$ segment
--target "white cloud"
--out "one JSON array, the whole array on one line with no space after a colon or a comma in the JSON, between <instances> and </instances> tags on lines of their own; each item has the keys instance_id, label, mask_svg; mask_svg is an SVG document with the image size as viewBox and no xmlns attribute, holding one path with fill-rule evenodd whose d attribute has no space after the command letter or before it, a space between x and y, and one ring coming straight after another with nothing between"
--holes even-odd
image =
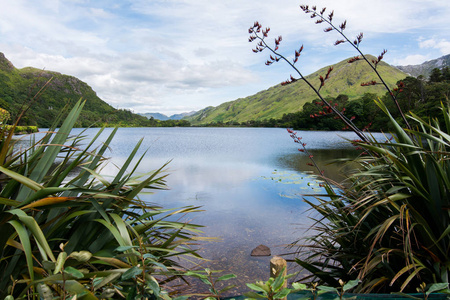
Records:
<instances>
[{"instance_id":1,"label":"white cloud","mask_svg":"<svg viewBox=\"0 0 450 300\"><path fill-rule=\"evenodd\" d=\"M100 97L114 106L150 111L162 109L175 111L184 108L200 108L239 98L269 87L288 77L291 71L288 66L273 66L268 70L264 65L267 53L256 55L250 50L255 46L247 42L247 29L255 20L272 29L270 40L279 35L283 35L282 51L288 55L301 44L306 45L300 66L307 74L327 65L354 55L348 45L332 46L337 37L336 32L323 33L324 26L318 25L301 11L297 0L261 0L257 2L236 0L145 0L117 1L111 6L110 1L60 0L34 1L30 0L0 1L0 51L18 67L31 66L76 76L91 85ZM364 52L378 54L386 46L398 64L415 64L423 59L436 58L431 50L445 52L450 50L447 22L450 8L447 0L372 0L368 6L359 0L316 0L317 6L335 10L335 22L338 24L347 18L350 39L363 30L365 36L362 46ZM417 36L433 37L422 41L417 48Z\"/></svg>"},{"instance_id":2,"label":"white cloud","mask_svg":"<svg viewBox=\"0 0 450 300\"><path fill-rule=\"evenodd\" d=\"M416 65L421 64L426 61L431 59L431 58L424 55L418 54L416 55L409 55L404 58L396 60L395 59L394 65L401 66Z\"/></svg>"},{"instance_id":3,"label":"white cloud","mask_svg":"<svg viewBox=\"0 0 450 300\"><path fill-rule=\"evenodd\" d=\"M444 55L449 54L450 52L450 41L443 39L435 40L437 39L429 39L421 41L420 42L419 44L420 48L430 48L437 49Z\"/></svg>"}]
</instances>

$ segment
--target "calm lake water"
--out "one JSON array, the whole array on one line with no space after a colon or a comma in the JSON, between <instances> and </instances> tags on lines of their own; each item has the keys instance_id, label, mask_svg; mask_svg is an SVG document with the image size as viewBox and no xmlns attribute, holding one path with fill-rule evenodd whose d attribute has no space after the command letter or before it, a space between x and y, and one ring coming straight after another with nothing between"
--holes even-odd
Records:
<instances>
[{"instance_id":1,"label":"calm lake water","mask_svg":"<svg viewBox=\"0 0 450 300\"><path fill-rule=\"evenodd\" d=\"M322 191L317 180L312 173L314 169L306 164L310 161L307 155L298 151L298 145L294 143L285 129L269 128L120 128L111 146L111 161L120 165L124 161L140 138L144 137L141 153L148 149L146 157L140 165L139 172L147 172L160 167L169 160L167 183L171 190L159 191L151 195L142 195L143 199L157 203L165 207L179 207L189 205L201 206L206 211L186 217L194 223L204 225L204 235L221 238L219 242L206 243L201 245L200 253L209 260L204 266L216 270L224 270L223 274L232 273L238 275L236 294L247 290L244 283L268 278L270 257L250 257L251 250L262 243L270 247L273 255L283 254L289 251L284 247L304 235L304 231L310 223L306 211L308 207L302 200L302 194L314 194ZM331 160L345 156L354 155L352 148L342 137L351 139L356 137L350 132L300 132L307 147L329 176L336 178L339 167L325 165ZM114 175L115 169L112 163L102 172ZM99 129L89 129L88 134L95 134ZM105 137L112 130L107 128ZM74 133L81 131L77 128Z\"/></svg>"}]
</instances>

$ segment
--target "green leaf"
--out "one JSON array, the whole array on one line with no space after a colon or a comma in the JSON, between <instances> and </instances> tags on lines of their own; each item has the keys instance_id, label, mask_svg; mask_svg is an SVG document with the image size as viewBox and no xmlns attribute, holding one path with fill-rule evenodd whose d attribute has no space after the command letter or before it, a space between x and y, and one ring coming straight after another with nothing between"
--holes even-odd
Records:
<instances>
[{"instance_id":1,"label":"green leaf","mask_svg":"<svg viewBox=\"0 0 450 300\"><path fill-rule=\"evenodd\" d=\"M192 276L198 278L208 279L208 276L206 275L191 271L186 272L184 275L187 276Z\"/></svg>"},{"instance_id":2,"label":"green leaf","mask_svg":"<svg viewBox=\"0 0 450 300\"><path fill-rule=\"evenodd\" d=\"M449 283L435 283L431 285L426 292L427 295L429 295L434 292L440 291L448 288Z\"/></svg>"},{"instance_id":3,"label":"green leaf","mask_svg":"<svg viewBox=\"0 0 450 300\"><path fill-rule=\"evenodd\" d=\"M180 296L173 298L173 300L185 300L189 299L189 296Z\"/></svg>"},{"instance_id":4,"label":"green leaf","mask_svg":"<svg viewBox=\"0 0 450 300\"><path fill-rule=\"evenodd\" d=\"M79 262L86 262L90 260L92 256L92 253L82 250L84 251L77 251L73 252L68 256L75 259Z\"/></svg>"},{"instance_id":5,"label":"green leaf","mask_svg":"<svg viewBox=\"0 0 450 300\"><path fill-rule=\"evenodd\" d=\"M59 273L64 267L65 262L67 257L67 253L65 252L60 252L58 255L55 266L54 273L55 274Z\"/></svg>"},{"instance_id":6,"label":"green leaf","mask_svg":"<svg viewBox=\"0 0 450 300\"><path fill-rule=\"evenodd\" d=\"M204 283L210 286L211 286L213 285L211 281L210 282L209 278L205 278L199 277L200 280Z\"/></svg>"},{"instance_id":7,"label":"green leaf","mask_svg":"<svg viewBox=\"0 0 450 300\"><path fill-rule=\"evenodd\" d=\"M36 284L38 292L41 299L46 300L52 300L53 298L53 294L49 286L43 283Z\"/></svg>"},{"instance_id":8,"label":"green leaf","mask_svg":"<svg viewBox=\"0 0 450 300\"><path fill-rule=\"evenodd\" d=\"M113 282L120 277L121 277L121 274L119 273L111 273L105 277L101 278L101 281L97 282L95 282L94 287L95 291L96 290L108 284Z\"/></svg>"},{"instance_id":9,"label":"green leaf","mask_svg":"<svg viewBox=\"0 0 450 300\"><path fill-rule=\"evenodd\" d=\"M293 284L292 282L292 287L296 290L302 291L300 290L306 290L307 288L306 284L303 284L298 282L294 282Z\"/></svg>"},{"instance_id":10,"label":"green leaf","mask_svg":"<svg viewBox=\"0 0 450 300\"><path fill-rule=\"evenodd\" d=\"M224 275L218 278L217 277L217 281L224 281L234 278L238 277L234 274L226 274L228 275Z\"/></svg>"},{"instance_id":11,"label":"green leaf","mask_svg":"<svg viewBox=\"0 0 450 300\"><path fill-rule=\"evenodd\" d=\"M257 293L253 292L248 292L244 293L245 296L252 299L267 299L267 297Z\"/></svg>"},{"instance_id":12,"label":"green leaf","mask_svg":"<svg viewBox=\"0 0 450 300\"><path fill-rule=\"evenodd\" d=\"M65 268L64 269L64 273L66 273L78 279L84 278L84 274L78 270L70 266Z\"/></svg>"},{"instance_id":13,"label":"green leaf","mask_svg":"<svg viewBox=\"0 0 450 300\"><path fill-rule=\"evenodd\" d=\"M77 281L73 280L67 280L65 283L65 289L69 292L73 294L78 296L80 299L87 300L98 300L98 298L93 295L92 292Z\"/></svg>"},{"instance_id":14,"label":"green leaf","mask_svg":"<svg viewBox=\"0 0 450 300\"><path fill-rule=\"evenodd\" d=\"M224 289L219 290L218 294L221 294L226 292L227 291L232 289L236 287L236 285L230 285L223 288Z\"/></svg>"},{"instance_id":15,"label":"green leaf","mask_svg":"<svg viewBox=\"0 0 450 300\"><path fill-rule=\"evenodd\" d=\"M9 177L13 179L27 187L34 191L37 191L44 188L44 187L39 184L31 179L6 168L0 166L0 171ZM22 198L17 198L20 199L24 199Z\"/></svg>"},{"instance_id":16,"label":"green leaf","mask_svg":"<svg viewBox=\"0 0 450 300\"><path fill-rule=\"evenodd\" d=\"M259 285L254 284L250 283L245 284L251 289L257 291L261 292L266 293L269 291L265 289Z\"/></svg>"},{"instance_id":17,"label":"green leaf","mask_svg":"<svg viewBox=\"0 0 450 300\"><path fill-rule=\"evenodd\" d=\"M153 276L149 276L148 280L146 280L147 285L154 293L156 297L158 297L161 291L161 289L158 283L154 277Z\"/></svg>"},{"instance_id":18,"label":"green leaf","mask_svg":"<svg viewBox=\"0 0 450 300\"><path fill-rule=\"evenodd\" d=\"M126 271L126 272L122 274L121 279L123 280L127 280L133 278L134 278L138 275L142 274L142 270L139 267L135 266Z\"/></svg>"},{"instance_id":19,"label":"green leaf","mask_svg":"<svg viewBox=\"0 0 450 300\"><path fill-rule=\"evenodd\" d=\"M343 287L343 291L347 291L357 286L360 282L360 280L350 280L350 281L346 283Z\"/></svg>"},{"instance_id":20,"label":"green leaf","mask_svg":"<svg viewBox=\"0 0 450 300\"><path fill-rule=\"evenodd\" d=\"M146 253L141 256L145 259L159 260L157 259L159 258L150 253Z\"/></svg>"},{"instance_id":21,"label":"green leaf","mask_svg":"<svg viewBox=\"0 0 450 300\"><path fill-rule=\"evenodd\" d=\"M38 243L39 249L43 260L48 260L49 256L52 261L56 261L56 260L47 242L46 238L37 222L34 218L27 215L26 213L19 209L14 209L7 212L17 216L22 223L24 223L31 232Z\"/></svg>"},{"instance_id":22,"label":"green leaf","mask_svg":"<svg viewBox=\"0 0 450 300\"><path fill-rule=\"evenodd\" d=\"M280 272L280 273L275 279L273 283L271 284L272 288L273 291L276 292L280 290L285 282L285 278L284 274L285 266Z\"/></svg>"},{"instance_id":23,"label":"green leaf","mask_svg":"<svg viewBox=\"0 0 450 300\"><path fill-rule=\"evenodd\" d=\"M282 299L286 297L287 297L288 294L290 294L291 290L287 288L282 289L280 292L279 292L274 295L274 299Z\"/></svg>"},{"instance_id":24,"label":"green leaf","mask_svg":"<svg viewBox=\"0 0 450 300\"><path fill-rule=\"evenodd\" d=\"M33 282L34 278L33 261L32 255L31 244L26 230L23 226L22 224L15 220L12 220L8 222L13 226L17 233L25 253L26 261L27 266L30 278Z\"/></svg>"},{"instance_id":25,"label":"green leaf","mask_svg":"<svg viewBox=\"0 0 450 300\"><path fill-rule=\"evenodd\" d=\"M325 292L330 292L339 293L339 292L336 288L328 286L321 286L323 285L317 287L317 289L318 289Z\"/></svg>"},{"instance_id":26,"label":"green leaf","mask_svg":"<svg viewBox=\"0 0 450 300\"><path fill-rule=\"evenodd\" d=\"M129 289L129 291L127 295L126 300L135 300L137 295L137 287L135 286L131 286Z\"/></svg>"},{"instance_id":27,"label":"green leaf","mask_svg":"<svg viewBox=\"0 0 450 300\"><path fill-rule=\"evenodd\" d=\"M139 248L139 246L134 246L130 245L132 246L120 246L113 250L119 252L124 252L130 250L130 249Z\"/></svg>"}]
</instances>

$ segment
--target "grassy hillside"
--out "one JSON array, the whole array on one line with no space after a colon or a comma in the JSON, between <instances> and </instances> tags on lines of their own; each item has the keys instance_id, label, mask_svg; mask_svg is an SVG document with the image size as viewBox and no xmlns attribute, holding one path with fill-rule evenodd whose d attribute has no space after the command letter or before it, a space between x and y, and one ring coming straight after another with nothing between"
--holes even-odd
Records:
<instances>
[{"instance_id":1,"label":"grassy hillside","mask_svg":"<svg viewBox=\"0 0 450 300\"><path fill-rule=\"evenodd\" d=\"M284 114L300 111L306 102L310 102L317 98L313 91L302 81L298 81L288 85L283 86L280 84L251 96L224 103L216 107L208 107L187 118L193 124L205 124L213 122L224 122L233 121L242 122L252 120L261 120L273 118L281 118ZM322 95L335 97L342 93L348 96L350 100L367 93L373 93L379 95L383 95L386 91L381 85L361 87L361 82L367 82L375 79L373 72L364 61L358 61L350 64L345 60L332 66L333 70L328 81L322 90ZM394 67L382 62L378 66L378 70L389 85L394 86L397 81L406 77L406 74ZM327 66L306 77L318 87L320 84L319 75L325 76L329 67Z\"/></svg>"},{"instance_id":2,"label":"grassy hillside","mask_svg":"<svg viewBox=\"0 0 450 300\"><path fill-rule=\"evenodd\" d=\"M79 120L76 125L82 127L89 126L96 122L99 125L111 125L120 124L123 126L147 126L148 120L144 117L125 110L117 110L99 98L89 85L72 76L65 75L55 72L41 70L29 67L18 69L0 53L0 107L9 111L13 117L24 108L49 79L53 79L43 93L37 98L22 120L22 125L36 125L40 127L49 127L63 107L67 105L72 105L82 97L87 102Z\"/></svg>"}]
</instances>

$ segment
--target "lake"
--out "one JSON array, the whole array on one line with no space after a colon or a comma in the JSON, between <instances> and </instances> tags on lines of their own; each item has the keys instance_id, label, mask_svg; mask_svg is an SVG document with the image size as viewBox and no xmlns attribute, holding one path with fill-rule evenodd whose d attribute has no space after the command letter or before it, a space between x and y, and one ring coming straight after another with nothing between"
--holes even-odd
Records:
<instances>
[{"instance_id":1,"label":"lake","mask_svg":"<svg viewBox=\"0 0 450 300\"><path fill-rule=\"evenodd\" d=\"M210 260L202 266L217 270L224 270L224 274L233 273L238 276L236 293L249 290L243 284L268 278L270 257L250 257L251 250L261 244L271 247L272 255L280 255L289 251L285 246L303 236L305 230L310 224L307 212L308 207L302 200L302 195L323 192L319 182L313 174L314 169L306 164L310 161L308 155L298 151L298 144L294 143L285 129L273 128L120 128L111 146L111 152L107 153L113 163L122 164L140 138L144 137L141 153L148 149L146 157L141 163L138 171L147 172L160 167L169 160L167 183L170 189L157 192L151 195L143 195L142 199L160 204L165 207L179 207L188 205L201 206L205 211L186 217L194 223L204 225L204 236L220 237L220 241L201 244L200 254ZM343 137L349 139L356 138L352 132L299 132L307 148L329 177L338 178L338 166L325 165L333 159L355 155L351 145L344 141ZM106 174L114 174L115 170L112 163L102 171ZM94 135L99 129L89 129L88 133ZM113 129L106 129L105 137ZM75 129L73 133L78 133L81 129Z\"/></svg>"}]
</instances>

